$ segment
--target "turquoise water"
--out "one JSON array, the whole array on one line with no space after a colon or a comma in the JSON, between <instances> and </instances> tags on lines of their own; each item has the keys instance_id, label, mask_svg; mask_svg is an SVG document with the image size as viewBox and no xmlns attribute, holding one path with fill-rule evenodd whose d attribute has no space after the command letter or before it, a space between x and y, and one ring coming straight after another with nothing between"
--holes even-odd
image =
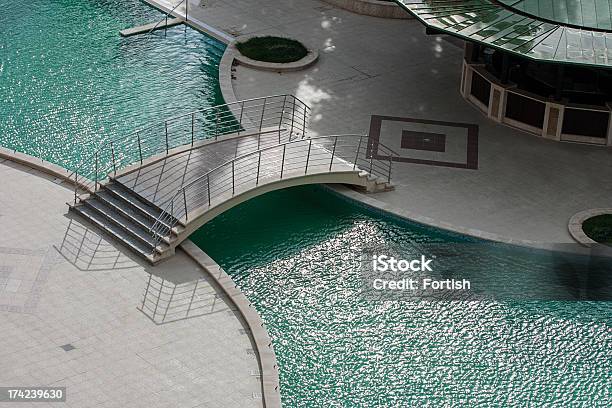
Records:
<instances>
[{"instance_id":1,"label":"turquoise water","mask_svg":"<svg viewBox=\"0 0 612 408\"><path fill-rule=\"evenodd\" d=\"M170 116L217 104L223 103L218 83L218 65L225 46L221 43L185 26L179 26L150 35L121 38L118 30L159 20L163 14L137 0L54 0L32 0L25 3L12 0L0 0L0 119L0 145L46 159L71 170L85 157L89 156L103 140L128 134L136 129Z\"/></svg>"},{"instance_id":2,"label":"turquoise water","mask_svg":"<svg viewBox=\"0 0 612 408\"><path fill-rule=\"evenodd\" d=\"M365 209L321 188L299 187L262 196L233 209L206 225L192 236L192 240L222 265L257 308L271 334L280 367L281 391L284 404L290 407L540 407L607 407L611 405L612 339L612 302L564 301L431 301L413 299L375 300L363 297L360 272L353 261L356 254L371 244L386 246L407 253L418 252L437 243L454 244L461 248L483 242L392 218ZM559 277L549 269L551 257L548 253L507 246L493 246L500 249L484 249L476 260L457 257L453 262L463 275L477 281L486 275L491 286L512 287L519 291L533 282L558 283Z\"/></svg>"}]
</instances>

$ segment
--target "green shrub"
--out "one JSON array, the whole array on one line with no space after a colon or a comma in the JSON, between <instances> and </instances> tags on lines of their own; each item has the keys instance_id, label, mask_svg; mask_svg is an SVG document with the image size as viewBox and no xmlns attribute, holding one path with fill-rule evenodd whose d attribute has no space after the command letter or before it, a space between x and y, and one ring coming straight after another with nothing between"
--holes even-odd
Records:
<instances>
[{"instance_id":1,"label":"green shrub","mask_svg":"<svg viewBox=\"0 0 612 408\"><path fill-rule=\"evenodd\" d=\"M612 244L612 215L600 215L588 219L584 222L582 226L583 230L587 236L597 242L607 244Z\"/></svg>"},{"instance_id":2,"label":"green shrub","mask_svg":"<svg viewBox=\"0 0 612 408\"><path fill-rule=\"evenodd\" d=\"M297 61L301 59L307 55L308 51L304 45L295 40L285 38L268 36L262 37L254 37L244 42L239 42L235 45L243 55L249 58L259 61L277 63L285 63Z\"/></svg>"}]
</instances>

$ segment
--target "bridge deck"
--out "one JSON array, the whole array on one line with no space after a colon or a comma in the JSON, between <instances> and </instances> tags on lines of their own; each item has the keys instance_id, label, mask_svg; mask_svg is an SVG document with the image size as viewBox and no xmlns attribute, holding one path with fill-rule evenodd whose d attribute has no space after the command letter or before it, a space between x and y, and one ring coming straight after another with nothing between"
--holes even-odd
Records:
<instances>
[{"instance_id":1,"label":"bridge deck","mask_svg":"<svg viewBox=\"0 0 612 408\"><path fill-rule=\"evenodd\" d=\"M182 186L194 182L191 195L202 194L203 189L207 190L206 196L190 200L189 211L195 209L204 201L208 200L207 196L209 188L213 194L228 191L228 180L240 187L249 182L257 183L257 179L264 183L280 178L282 162L284 177L305 173L308 165L308 174L330 171L330 163L335 171L351 171L354 167L336 155L331 163L332 153L328 148L316 143L310 143L308 139L286 146L278 145L279 136L278 131L255 136L232 137L164 158L116 178L123 185L160 208L164 208ZM234 166L234 177L231 166L217 167L236 158L239 157ZM207 180L196 180L216 168L210 175L210 187ZM288 141L288 136L284 132L279 138L283 141ZM247 154L264 149L260 154Z\"/></svg>"}]
</instances>

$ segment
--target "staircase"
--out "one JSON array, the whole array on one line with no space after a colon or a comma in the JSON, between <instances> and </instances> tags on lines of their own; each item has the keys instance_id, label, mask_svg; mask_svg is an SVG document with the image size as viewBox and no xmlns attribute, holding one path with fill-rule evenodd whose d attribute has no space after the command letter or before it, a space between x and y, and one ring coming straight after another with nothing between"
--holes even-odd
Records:
<instances>
[{"instance_id":1,"label":"staircase","mask_svg":"<svg viewBox=\"0 0 612 408\"><path fill-rule=\"evenodd\" d=\"M78 204L69 203L69 210L83 217L97 227L116 239L122 244L154 264L162 259L161 254L171 255L168 250L170 241L179 227L172 228L167 224L151 232L151 228L162 213L161 209L138 195L116 180L110 180L91 195L82 197ZM171 220L174 225L179 225L175 220Z\"/></svg>"}]
</instances>

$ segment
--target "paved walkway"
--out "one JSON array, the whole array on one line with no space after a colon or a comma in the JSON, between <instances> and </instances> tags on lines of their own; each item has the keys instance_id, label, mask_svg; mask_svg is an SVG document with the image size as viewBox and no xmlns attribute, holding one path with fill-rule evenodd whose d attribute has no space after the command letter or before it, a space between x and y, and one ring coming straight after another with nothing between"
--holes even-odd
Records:
<instances>
[{"instance_id":1,"label":"paved walkway","mask_svg":"<svg viewBox=\"0 0 612 408\"><path fill-rule=\"evenodd\" d=\"M357 15L314 0L280 2L271 0L247 1L223 0L191 0L189 14L204 22L235 35L272 34L293 37L321 51L320 61L305 71L290 73L263 72L238 66L234 74L233 86L238 99L281 93L294 93L313 107L311 126L316 134L368 132L371 114L478 124L479 134L478 170L405 163L394 164L395 191L376 195L377 199L427 217L457 226L489 232L508 238L549 243L573 241L567 231L567 222L574 213L592 207L609 207L612 202L612 150L604 148L551 142L491 122L461 98L458 90L463 51L461 42L425 35L423 26L414 20L389 20ZM392 147L402 134L390 125L381 140Z\"/></svg>"},{"instance_id":2,"label":"paved walkway","mask_svg":"<svg viewBox=\"0 0 612 408\"><path fill-rule=\"evenodd\" d=\"M202 270L182 252L163 264L153 268L127 256L79 221L68 218L65 202L72 198L71 189L58 184L47 176L7 161L0 161L0 311L0 382L3 386L50 385L67 387L67 403L57 405L75 407L261 407L261 384L257 376L258 366L249 338L236 315L211 286ZM139 310L150 272L158 282L164 278L167 285L184 285L200 278L200 316L157 325Z\"/></svg>"}]
</instances>

